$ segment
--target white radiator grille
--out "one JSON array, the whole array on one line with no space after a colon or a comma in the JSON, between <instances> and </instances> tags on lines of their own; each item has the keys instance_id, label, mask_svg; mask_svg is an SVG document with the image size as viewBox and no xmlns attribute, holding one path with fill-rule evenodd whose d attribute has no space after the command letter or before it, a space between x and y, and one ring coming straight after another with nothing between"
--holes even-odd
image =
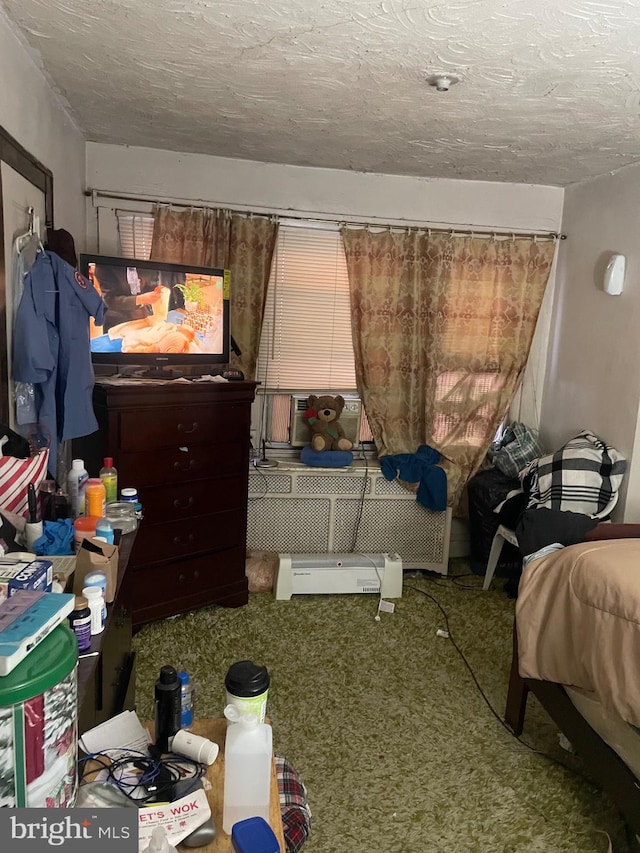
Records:
<instances>
[{"instance_id":1,"label":"white radiator grille","mask_svg":"<svg viewBox=\"0 0 640 853\"><path fill-rule=\"evenodd\" d=\"M280 493L287 494L292 492L292 481L290 476L271 473L266 473L273 469L262 468L257 471L253 469L250 475L250 491L259 495L265 493Z\"/></svg>"},{"instance_id":2,"label":"white radiator grille","mask_svg":"<svg viewBox=\"0 0 640 853\"><path fill-rule=\"evenodd\" d=\"M262 500L249 501L247 543L247 548L285 552L313 553L315 552L328 552L330 507L330 499L289 500L275 496Z\"/></svg>"},{"instance_id":3,"label":"white radiator grille","mask_svg":"<svg viewBox=\"0 0 640 853\"><path fill-rule=\"evenodd\" d=\"M260 471L250 470L247 543L248 548L298 553L330 553L354 550L365 552L397 552L402 559L404 568L422 568L447 574L451 512L430 512L416 503L415 495L393 481L386 481L378 467L358 468L329 472L325 469L312 470L307 467L285 467L282 463L277 473ZM358 529L356 541L353 541L356 524ZM284 480L290 485L285 490ZM362 512L358 523L361 502Z\"/></svg>"},{"instance_id":4,"label":"white radiator grille","mask_svg":"<svg viewBox=\"0 0 640 853\"><path fill-rule=\"evenodd\" d=\"M364 502L356 540L353 544L353 538L360 503L356 500L337 499L334 538L334 550L367 550L384 552L390 550L389 541L393 540L392 550L399 552L405 565L415 563L441 564L444 556L444 528L447 513L431 513L413 501L386 501L378 498Z\"/></svg>"},{"instance_id":5,"label":"white radiator grille","mask_svg":"<svg viewBox=\"0 0 640 853\"><path fill-rule=\"evenodd\" d=\"M301 475L297 477L296 490L299 494L343 494L348 495L361 494L364 487L367 493L371 492L371 481L368 477L366 481L363 476L351 476L345 473L341 477L334 475L325 476L321 475Z\"/></svg>"}]
</instances>

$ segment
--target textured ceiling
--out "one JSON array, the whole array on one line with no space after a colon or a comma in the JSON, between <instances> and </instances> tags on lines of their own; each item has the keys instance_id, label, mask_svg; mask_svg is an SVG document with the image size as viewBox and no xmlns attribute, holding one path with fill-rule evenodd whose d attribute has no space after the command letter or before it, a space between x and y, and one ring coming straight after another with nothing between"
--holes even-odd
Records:
<instances>
[{"instance_id":1,"label":"textured ceiling","mask_svg":"<svg viewBox=\"0 0 640 853\"><path fill-rule=\"evenodd\" d=\"M0 0L6 11L41 56L43 65L89 140L301 165L409 175L564 185L640 161L640 0L301 0ZM425 83L425 74L448 71L461 79L449 92L439 93Z\"/></svg>"}]
</instances>

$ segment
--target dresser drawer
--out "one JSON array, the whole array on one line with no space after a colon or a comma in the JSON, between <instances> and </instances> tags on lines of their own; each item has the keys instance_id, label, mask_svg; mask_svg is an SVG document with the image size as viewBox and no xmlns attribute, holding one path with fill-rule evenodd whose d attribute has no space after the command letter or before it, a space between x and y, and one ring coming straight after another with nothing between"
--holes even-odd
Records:
<instances>
[{"instance_id":1,"label":"dresser drawer","mask_svg":"<svg viewBox=\"0 0 640 853\"><path fill-rule=\"evenodd\" d=\"M180 445L215 444L247 435L250 415L250 408L246 405L224 403L206 406L163 407L153 410L123 411L118 414L119 447L123 451L143 451L164 447L176 447Z\"/></svg>"},{"instance_id":2,"label":"dresser drawer","mask_svg":"<svg viewBox=\"0 0 640 853\"><path fill-rule=\"evenodd\" d=\"M152 488L142 488L139 493L144 510L144 525L162 522L173 522L181 519L233 509L242 508L246 505L246 500L243 479L237 475L208 480L202 480Z\"/></svg>"},{"instance_id":3,"label":"dresser drawer","mask_svg":"<svg viewBox=\"0 0 640 853\"><path fill-rule=\"evenodd\" d=\"M248 450L244 443L237 438L233 441L210 445L184 445L182 450L177 447L154 451L134 453L120 453L117 458L117 465L119 472L120 487L134 486L140 490L144 486L152 486L169 485L226 476L230 474L235 474L241 477L244 484L244 477L248 476Z\"/></svg>"},{"instance_id":4,"label":"dresser drawer","mask_svg":"<svg viewBox=\"0 0 640 853\"><path fill-rule=\"evenodd\" d=\"M147 524L144 520L137 534L131 561L134 566L163 561L173 560L193 554L209 551L213 552L245 543L246 509L243 507L160 524Z\"/></svg>"},{"instance_id":5,"label":"dresser drawer","mask_svg":"<svg viewBox=\"0 0 640 853\"><path fill-rule=\"evenodd\" d=\"M221 598L232 591L229 587L238 586L246 593L245 562L245 548L238 548L202 556L186 561L144 568L132 573L130 580L130 606L142 615L153 614L152 618L158 618L159 612L153 613L154 609L176 613L197 605L216 600L218 591Z\"/></svg>"}]
</instances>

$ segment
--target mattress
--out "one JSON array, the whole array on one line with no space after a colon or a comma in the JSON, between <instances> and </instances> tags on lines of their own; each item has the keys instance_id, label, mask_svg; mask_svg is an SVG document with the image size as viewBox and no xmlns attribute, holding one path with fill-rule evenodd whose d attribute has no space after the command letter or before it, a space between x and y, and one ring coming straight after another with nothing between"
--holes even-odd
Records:
<instances>
[{"instance_id":1,"label":"mattress","mask_svg":"<svg viewBox=\"0 0 640 853\"><path fill-rule=\"evenodd\" d=\"M591 727L618 755L626 764L634 775L640 779L640 729L627 723L615 712L606 710L602 704L593 696L565 685L565 691L574 706Z\"/></svg>"}]
</instances>

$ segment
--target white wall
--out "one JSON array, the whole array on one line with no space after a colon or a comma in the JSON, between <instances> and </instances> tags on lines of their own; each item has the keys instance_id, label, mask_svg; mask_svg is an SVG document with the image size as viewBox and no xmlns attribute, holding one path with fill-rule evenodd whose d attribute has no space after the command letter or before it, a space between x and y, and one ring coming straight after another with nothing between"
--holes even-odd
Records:
<instances>
[{"instance_id":1,"label":"white wall","mask_svg":"<svg viewBox=\"0 0 640 853\"><path fill-rule=\"evenodd\" d=\"M640 204L640 166L629 166L618 172L566 188L562 229L569 238L561 244L556 279L556 293L542 408L541 431L547 446L557 448L582 428L589 428L632 460L636 444L640 445L638 422L640 394L640 244L638 238L638 212ZM631 465L614 518L640 522L640 451ZM603 271L612 253L624 253L627 259L626 282L623 294L616 297L605 294L602 285Z\"/></svg>"},{"instance_id":2,"label":"white wall","mask_svg":"<svg viewBox=\"0 0 640 853\"><path fill-rule=\"evenodd\" d=\"M397 221L510 229L558 230L561 218L563 190L556 187L432 179L370 174L263 163L151 149L87 143L87 187L161 198L190 200L255 210L286 211L300 215L321 214L354 219L379 219L384 222ZM96 217L90 213L89 218L93 223Z\"/></svg>"},{"instance_id":3,"label":"white wall","mask_svg":"<svg viewBox=\"0 0 640 853\"><path fill-rule=\"evenodd\" d=\"M85 143L83 137L51 89L33 54L8 20L0 6L0 125L23 147L54 174L54 210L55 226L65 228L72 233L79 247L85 242L85 204L82 195L85 176Z\"/></svg>"}]
</instances>

